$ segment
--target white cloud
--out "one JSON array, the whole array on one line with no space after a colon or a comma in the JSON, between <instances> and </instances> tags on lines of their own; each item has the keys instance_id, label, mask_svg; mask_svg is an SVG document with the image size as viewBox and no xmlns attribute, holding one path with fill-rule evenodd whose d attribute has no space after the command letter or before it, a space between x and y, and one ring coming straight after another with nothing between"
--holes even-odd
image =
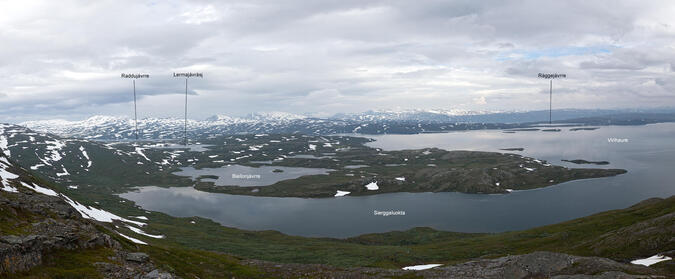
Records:
<instances>
[{"instance_id":1,"label":"white cloud","mask_svg":"<svg viewBox=\"0 0 675 279\"><path fill-rule=\"evenodd\" d=\"M199 7L192 9L181 14L184 23L191 24L195 24L199 25L199 24L217 21L220 17L218 13L215 8L211 5L206 5L208 6Z\"/></svg>"},{"instance_id":2,"label":"white cloud","mask_svg":"<svg viewBox=\"0 0 675 279\"><path fill-rule=\"evenodd\" d=\"M480 96L482 97L475 98L473 99L474 103L474 104L479 105L483 105L487 104L486 97L484 96Z\"/></svg>"}]
</instances>

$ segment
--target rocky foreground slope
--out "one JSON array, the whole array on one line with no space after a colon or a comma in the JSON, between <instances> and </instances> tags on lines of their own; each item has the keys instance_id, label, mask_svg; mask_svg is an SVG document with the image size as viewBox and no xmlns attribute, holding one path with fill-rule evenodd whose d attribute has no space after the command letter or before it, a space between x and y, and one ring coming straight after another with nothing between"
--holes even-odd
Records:
<instances>
[{"instance_id":1,"label":"rocky foreground slope","mask_svg":"<svg viewBox=\"0 0 675 279\"><path fill-rule=\"evenodd\" d=\"M346 270L317 265L290 265L268 264L257 262L251 262L257 265L261 265L266 272L282 274L286 277L315 278L399 278L446 278L469 279L532 278L573 279L587 279L595 278L600 279L621 278L625 279L644 278L670 278L674 275L666 272L660 272L648 267L616 262L609 259L597 257L580 257L561 253L545 252L535 252L530 254L507 256L494 259L479 259L460 264L413 272L408 272L396 270L387 270L371 268L358 268ZM407 275L411 277L403 277Z\"/></svg>"},{"instance_id":2,"label":"rocky foreground slope","mask_svg":"<svg viewBox=\"0 0 675 279\"><path fill-rule=\"evenodd\" d=\"M115 227L122 224L118 221L109 224L84 218L83 212L78 211L72 204L80 205L44 186L48 183L13 165L4 155L0 155L0 183L2 187L0 194L0 277L15 278L25 276L33 278L88 278L93 277L120 278L175 278L172 274L161 271L149 259L147 254L134 251L135 245L121 235L111 233ZM89 270L83 266L67 267L69 265L79 265L82 261L91 263L97 270Z\"/></svg>"}]
</instances>

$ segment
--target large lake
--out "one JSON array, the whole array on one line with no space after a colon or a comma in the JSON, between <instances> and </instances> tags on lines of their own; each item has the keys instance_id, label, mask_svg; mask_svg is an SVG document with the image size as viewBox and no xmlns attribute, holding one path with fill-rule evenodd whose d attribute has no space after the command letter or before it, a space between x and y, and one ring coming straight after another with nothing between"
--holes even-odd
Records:
<instances>
[{"instance_id":1,"label":"large lake","mask_svg":"<svg viewBox=\"0 0 675 279\"><path fill-rule=\"evenodd\" d=\"M578 167L624 168L629 172L620 176L567 182L550 187L501 195L464 194L460 193L399 193L360 197L345 197L322 199L276 198L241 196L201 192L190 188L174 188L144 187L135 192L125 193L120 196L134 201L145 209L154 210L181 217L199 216L212 219L226 226L250 230L277 230L291 235L345 237L367 233L409 229L414 227L427 226L442 230L465 232L498 232L523 229L555 223L612 209L624 208L647 198L656 197L668 197L675 194L675 122L642 126L607 126L594 130L572 131L563 127L561 132L528 131L505 134L502 130L488 130L432 134L371 136L377 140L368 145L386 150L410 149L436 147L451 150L474 150L497 151L502 148L525 148L523 152L505 151L547 160L553 164ZM561 162L561 159L584 159L590 161L610 161L609 166L579 165ZM373 210L383 211L388 210L405 211L405 216L374 216ZM609 138L625 139L629 142L611 143Z\"/></svg>"}]
</instances>

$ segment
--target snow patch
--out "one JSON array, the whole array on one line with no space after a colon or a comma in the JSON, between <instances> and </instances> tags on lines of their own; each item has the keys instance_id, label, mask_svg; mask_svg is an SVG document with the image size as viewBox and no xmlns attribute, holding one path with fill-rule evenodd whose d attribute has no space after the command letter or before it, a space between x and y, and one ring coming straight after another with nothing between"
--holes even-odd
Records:
<instances>
[{"instance_id":1,"label":"snow patch","mask_svg":"<svg viewBox=\"0 0 675 279\"><path fill-rule=\"evenodd\" d=\"M24 182L21 182L22 185L38 193L39 193L50 196L58 196L58 193L50 189L39 186L33 183L34 184L30 185Z\"/></svg>"},{"instance_id":2,"label":"snow patch","mask_svg":"<svg viewBox=\"0 0 675 279\"><path fill-rule=\"evenodd\" d=\"M135 147L135 153L136 153L141 156L148 161L152 161L143 153L144 148L139 147Z\"/></svg>"},{"instance_id":3,"label":"snow patch","mask_svg":"<svg viewBox=\"0 0 675 279\"><path fill-rule=\"evenodd\" d=\"M7 192L15 192L15 193L19 191L14 187L7 184L4 184L3 182L3 187L0 189Z\"/></svg>"},{"instance_id":4,"label":"snow patch","mask_svg":"<svg viewBox=\"0 0 675 279\"><path fill-rule=\"evenodd\" d=\"M11 166L10 165L6 158L2 157L0 157L0 170L0 185L2 186L1 190L8 192L18 192L18 191L15 187L11 186L7 180L11 179L15 179L19 177L19 176L6 170L5 167Z\"/></svg>"},{"instance_id":5,"label":"snow patch","mask_svg":"<svg viewBox=\"0 0 675 279\"><path fill-rule=\"evenodd\" d=\"M8 171L4 169L4 168L1 163L0 166L0 181L2 186L2 190L4 191L11 192L18 192L16 188L10 185L9 184L7 180L10 179L15 179L19 177L19 176ZM9 164L5 158L0 157L1 160L2 158L2 162L9 166Z\"/></svg>"},{"instance_id":6,"label":"snow patch","mask_svg":"<svg viewBox=\"0 0 675 279\"><path fill-rule=\"evenodd\" d=\"M441 264L426 264L424 265L417 265L404 267L401 269L406 270L425 270L434 268L443 265Z\"/></svg>"},{"instance_id":7,"label":"snow patch","mask_svg":"<svg viewBox=\"0 0 675 279\"><path fill-rule=\"evenodd\" d=\"M121 233L116 231L119 235L137 244L148 245L147 243L142 241L125 235Z\"/></svg>"},{"instance_id":8,"label":"snow patch","mask_svg":"<svg viewBox=\"0 0 675 279\"><path fill-rule=\"evenodd\" d=\"M379 188L376 181L374 182L372 182L366 185L365 186L367 190L378 190Z\"/></svg>"},{"instance_id":9,"label":"snow patch","mask_svg":"<svg viewBox=\"0 0 675 279\"><path fill-rule=\"evenodd\" d=\"M124 222L134 224L138 226L143 226L147 224L140 222L126 219L104 210L99 209L83 205L77 202L72 200L68 197L64 195L62 195L65 201L77 210L82 216L84 218L90 219L102 222L106 222L110 223L114 220L118 220Z\"/></svg>"},{"instance_id":10,"label":"snow patch","mask_svg":"<svg viewBox=\"0 0 675 279\"><path fill-rule=\"evenodd\" d=\"M41 167L45 166L45 164L37 164L35 165L30 167L31 170L36 170Z\"/></svg>"},{"instance_id":11,"label":"snow patch","mask_svg":"<svg viewBox=\"0 0 675 279\"><path fill-rule=\"evenodd\" d=\"M162 235L153 235L145 233L144 231L138 228L131 226L127 225L128 228L134 232L138 234L153 238L160 239L165 237Z\"/></svg>"},{"instance_id":12,"label":"snow patch","mask_svg":"<svg viewBox=\"0 0 675 279\"><path fill-rule=\"evenodd\" d=\"M56 173L56 175L60 177L61 176L70 175L66 168L64 166L63 171L62 173Z\"/></svg>"},{"instance_id":13,"label":"snow patch","mask_svg":"<svg viewBox=\"0 0 675 279\"><path fill-rule=\"evenodd\" d=\"M3 190L5 188L11 187L8 183L7 179L15 179L19 177L19 176L8 171L3 168L0 167L0 180L4 186Z\"/></svg>"},{"instance_id":14,"label":"snow patch","mask_svg":"<svg viewBox=\"0 0 675 279\"><path fill-rule=\"evenodd\" d=\"M9 149L8 148L8 142L6 136L4 136L4 129L1 129L0 127L0 149L7 157L11 157L11 153Z\"/></svg>"},{"instance_id":15,"label":"snow patch","mask_svg":"<svg viewBox=\"0 0 675 279\"><path fill-rule=\"evenodd\" d=\"M89 156L88 155L88 154L83 146L80 146L79 149L82 153L84 157L88 160L88 163L87 168L90 168L92 166L92 162Z\"/></svg>"},{"instance_id":16,"label":"snow patch","mask_svg":"<svg viewBox=\"0 0 675 279\"><path fill-rule=\"evenodd\" d=\"M652 265L663 261L672 260L672 258L664 255L655 255L648 258L634 260L630 262L633 264L638 265L650 266Z\"/></svg>"},{"instance_id":17,"label":"snow patch","mask_svg":"<svg viewBox=\"0 0 675 279\"><path fill-rule=\"evenodd\" d=\"M337 193L333 196L338 197L345 196L351 193L348 191L343 191L337 190Z\"/></svg>"},{"instance_id":18,"label":"snow patch","mask_svg":"<svg viewBox=\"0 0 675 279\"><path fill-rule=\"evenodd\" d=\"M62 158L61 154L59 152L62 148L66 146L65 142L58 140L54 140L52 141L45 141L45 143L49 145L46 148L51 154L50 158L52 162L56 162L61 160Z\"/></svg>"},{"instance_id":19,"label":"snow patch","mask_svg":"<svg viewBox=\"0 0 675 279\"><path fill-rule=\"evenodd\" d=\"M396 177L395 179L399 181L406 181L406 178L404 177Z\"/></svg>"}]
</instances>

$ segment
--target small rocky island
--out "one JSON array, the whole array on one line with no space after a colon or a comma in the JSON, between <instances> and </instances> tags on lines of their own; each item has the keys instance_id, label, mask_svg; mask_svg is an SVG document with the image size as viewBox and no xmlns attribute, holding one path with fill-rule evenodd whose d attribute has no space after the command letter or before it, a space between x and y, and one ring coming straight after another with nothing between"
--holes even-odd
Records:
<instances>
[{"instance_id":1,"label":"small rocky island","mask_svg":"<svg viewBox=\"0 0 675 279\"><path fill-rule=\"evenodd\" d=\"M524 148L518 147L520 148L503 148L499 150L508 151L524 151Z\"/></svg>"},{"instance_id":2,"label":"small rocky island","mask_svg":"<svg viewBox=\"0 0 675 279\"><path fill-rule=\"evenodd\" d=\"M607 165L610 163L607 161L589 161L581 159L570 160L566 160L564 159L560 161L568 162L576 164L588 164L603 165Z\"/></svg>"}]
</instances>

